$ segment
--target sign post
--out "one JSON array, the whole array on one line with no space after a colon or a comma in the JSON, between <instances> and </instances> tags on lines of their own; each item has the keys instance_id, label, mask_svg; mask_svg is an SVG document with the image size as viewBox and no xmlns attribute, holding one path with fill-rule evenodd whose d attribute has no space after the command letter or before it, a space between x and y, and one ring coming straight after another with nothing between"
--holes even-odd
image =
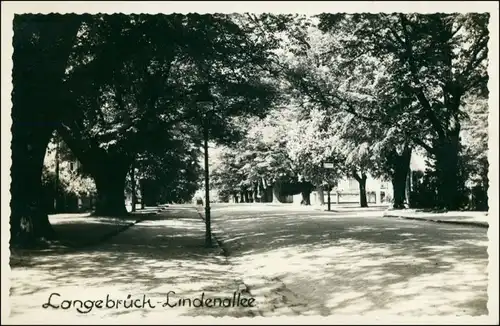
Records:
<instances>
[{"instance_id":1,"label":"sign post","mask_svg":"<svg viewBox=\"0 0 500 326\"><path fill-rule=\"evenodd\" d=\"M327 182L327 192L328 190L327 197L327 208L329 212L331 209L331 198L330 194L331 190L329 182ZM323 165L324 168L327 169L332 169L334 168L334 164L329 162L324 162Z\"/></svg>"},{"instance_id":2,"label":"sign post","mask_svg":"<svg viewBox=\"0 0 500 326\"><path fill-rule=\"evenodd\" d=\"M328 202L328 211L332 210L331 209L331 203L330 190L330 186L328 183L328 194L327 198Z\"/></svg>"}]
</instances>

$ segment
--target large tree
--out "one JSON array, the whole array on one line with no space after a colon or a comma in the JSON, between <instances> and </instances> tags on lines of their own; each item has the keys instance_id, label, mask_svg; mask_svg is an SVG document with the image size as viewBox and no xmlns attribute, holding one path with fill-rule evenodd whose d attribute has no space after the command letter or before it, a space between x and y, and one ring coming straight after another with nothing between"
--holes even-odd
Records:
<instances>
[{"instance_id":1,"label":"large tree","mask_svg":"<svg viewBox=\"0 0 500 326\"><path fill-rule=\"evenodd\" d=\"M95 179L99 196L99 200L96 213L108 215L121 215L125 213L123 194L125 176L135 155L151 147L165 147L173 129L188 125L193 127L186 130L197 135L193 140L199 142L210 127L209 137L225 141L234 136L231 130L231 116L259 113L264 110L273 90L263 81L258 69L251 69L253 62L265 63L265 49L250 42L245 33L226 15L187 15L94 17L85 27L80 37L82 45L73 58L75 63L68 76L68 86L76 101L75 105L83 107L80 115L67 116L60 129L60 133ZM209 107L200 107L199 100L210 101ZM160 38L158 30L166 34ZM97 76L93 80L87 76Z\"/></svg>"},{"instance_id":2,"label":"large tree","mask_svg":"<svg viewBox=\"0 0 500 326\"><path fill-rule=\"evenodd\" d=\"M135 155L146 146L161 146L161 142L169 136L162 131L176 123L173 119L161 116L163 107L172 105L172 92L165 93L165 85L176 54L175 43L169 44L160 41L155 34L156 28L163 27L167 35L172 32L169 24L160 17L129 16L125 15L102 16L98 15L89 17L80 31L77 46L74 51L66 79L67 92L71 95L72 102L67 104L79 108L78 113L65 115L58 131L96 182L98 197L96 213L104 215L125 215L124 196L125 177ZM155 136L157 142L146 142Z\"/></svg>"},{"instance_id":3,"label":"large tree","mask_svg":"<svg viewBox=\"0 0 500 326\"><path fill-rule=\"evenodd\" d=\"M296 30L290 36L299 40L293 46L285 47L285 52L281 57L283 75L288 82L289 92L295 92L306 104L301 107L306 113L313 108L322 112L323 117L322 128L317 130L315 139L321 139L321 133L328 135L323 141L336 149L333 156L343 160L344 174L356 179L360 183L361 205L366 206L366 188L367 172L374 176L392 179L395 192L395 207L403 207L404 197L404 186L409 167L411 151L413 144L408 134L416 130L410 122L403 128L400 115L410 104L400 89L396 88L390 79L390 60L385 61L366 56L357 58L355 66L350 58L339 54L339 41L335 33L323 33L313 24L299 34Z\"/></svg>"},{"instance_id":4,"label":"large tree","mask_svg":"<svg viewBox=\"0 0 500 326\"><path fill-rule=\"evenodd\" d=\"M294 169L297 173L299 190L302 196L302 203L306 205L310 205L310 194L315 188L320 194L320 201L324 189L334 187L345 172L344 159L337 147L334 138L337 134L327 125L331 120L325 111L317 108L318 107L308 108L306 107L311 104L302 102L295 115L293 122L289 123L287 127L286 142L287 155L293 163ZM325 163L333 164L333 167L325 168Z\"/></svg>"},{"instance_id":5,"label":"large tree","mask_svg":"<svg viewBox=\"0 0 500 326\"><path fill-rule=\"evenodd\" d=\"M320 16L322 29L334 34L340 39L337 53L349 58L351 63L356 65L359 57L370 56L393 62L391 73L405 95L418 104L407 111L411 122L419 121L424 136L412 138L435 159L435 167L438 177L440 206L449 209L455 209L459 206L458 193L458 169L460 142L459 138L463 113L463 99L470 94L485 94L487 90L487 46L489 38L488 26L489 14L470 14L355 14L351 15L337 14L325 14Z\"/></svg>"},{"instance_id":6,"label":"large tree","mask_svg":"<svg viewBox=\"0 0 500 326\"><path fill-rule=\"evenodd\" d=\"M12 123L11 210L11 243L17 243L27 234L20 228L27 220L32 227L29 233L30 240L36 237L54 237L47 214L41 206L41 191L42 169L45 152L62 109L72 110L61 105L64 100L62 85L65 69L81 23L81 17L74 15L40 15L27 14L23 15L15 15L13 23L13 62Z\"/></svg>"}]
</instances>

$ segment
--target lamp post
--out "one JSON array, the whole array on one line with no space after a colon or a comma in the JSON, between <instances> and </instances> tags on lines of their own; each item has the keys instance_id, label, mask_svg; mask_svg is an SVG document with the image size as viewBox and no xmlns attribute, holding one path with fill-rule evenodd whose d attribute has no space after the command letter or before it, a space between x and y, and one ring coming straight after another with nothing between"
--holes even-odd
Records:
<instances>
[{"instance_id":1,"label":"lamp post","mask_svg":"<svg viewBox=\"0 0 500 326\"><path fill-rule=\"evenodd\" d=\"M55 186L54 205L54 209L55 213L59 213L60 206L59 195L60 174L59 153L59 141L58 134L55 139L56 143L55 164Z\"/></svg>"},{"instance_id":2,"label":"lamp post","mask_svg":"<svg viewBox=\"0 0 500 326\"><path fill-rule=\"evenodd\" d=\"M201 89L201 91L198 95L197 103L203 108L201 113L202 115L202 121L204 148L204 167L205 189L205 222L206 226L205 239L205 244L209 249L212 245L211 225L210 204L209 181L208 147L209 129L207 112L206 108L212 103L212 97L209 90L208 85L204 85Z\"/></svg>"},{"instance_id":3,"label":"lamp post","mask_svg":"<svg viewBox=\"0 0 500 326\"><path fill-rule=\"evenodd\" d=\"M327 198L328 201L327 208L329 212L331 209L331 194L330 196L331 188L330 183L331 182L327 181L327 189L328 191ZM326 169L332 169L334 168L334 164L329 162L324 162L323 164L323 168Z\"/></svg>"}]
</instances>

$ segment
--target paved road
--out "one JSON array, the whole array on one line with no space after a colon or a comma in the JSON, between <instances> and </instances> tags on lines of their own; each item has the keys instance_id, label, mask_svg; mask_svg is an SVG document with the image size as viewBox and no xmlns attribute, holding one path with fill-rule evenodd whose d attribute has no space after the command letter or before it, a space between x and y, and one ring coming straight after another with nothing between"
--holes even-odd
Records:
<instances>
[{"instance_id":1,"label":"paved road","mask_svg":"<svg viewBox=\"0 0 500 326\"><path fill-rule=\"evenodd\" d=\"M104 317L112 317L113 323L130 323L139 319L160 324L180 316L289 316L315 314L327 315L376 313L380 316L399 314L406 316L437 315L480 315L486 313L487 265L487 229L376 217L381 211L329 213L300 208L286 208L260 205L213 205L214 225L227 250L226 257L217 250L204 249L204 225L193 207L173 207L158 216L139 223L99 246L65 252L41 253L29 259L29 265L15 267L11 273L11 293L12 323L43 322L65 323L98 321ZM170 299L194 299L205 293L205 298L230 298L234 292L243 290L242 281L246 284L250 293L243 296L255 298L255 308L195 308L187 306L162 307L169 291L175 291ZM74 305L68 309L42 308L54 291L62 296L53 298L56 305L65 300L104 300L109 293L111 300L138 299L146 295L155 309L142 302L142 308L80 309L86 313L77 312Z\"/></svg>"},{"instance_id":2,"label":"paved road","mask_svg":"<svg viewBox=\"0 0 500 326\"><path fill-rule=\"evenodd\" d=\"M303 208L240 204L236 205L214 205L212 210L213 222L230 256L229 260L240 274L254 296L260 298L260 315L349 314L395 314L409 316L436 315L469 315L476 316L487 314L487 287L488 241L486 229L436 223L404 220L380 217L381 211L366 210L361 212L347 210L341 213L307 210Z\"/></svg>"}]
</instances>

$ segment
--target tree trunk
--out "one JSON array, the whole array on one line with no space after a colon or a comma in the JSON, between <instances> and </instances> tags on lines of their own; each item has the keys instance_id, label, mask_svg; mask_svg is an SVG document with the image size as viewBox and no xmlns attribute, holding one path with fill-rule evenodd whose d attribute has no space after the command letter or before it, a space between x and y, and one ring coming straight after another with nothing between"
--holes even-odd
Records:
<instances>
[{"instance_id":1,"label":"tree trunk","mask_svg":"<svg viewBox=\"0 0 500 326\"><path fill-rule=\"evenodd\" d=\"M136 211L136 205L137 201L136 192L135 170L135 167L134 160L131 165L131 190L132 194L131 203L131 211L134 212Z\"/></svg>"},{"instance_id":2,"label":"tree trunk","mask_svg":"<svg viewBox=\"0 0 500 326\"><path fill-rule=\"evenodd\" d=\"M260 196L260 202L263 203L267 202L267 196L268 190L264 179L262 177L261 179L258 183L258 189Z\"/></svg>"},{"instance_id":3,"label":"tree trunk","mask_svg":"<svg viewBox=\"0 0 500 326\"><path fill-rule=\"evenodd\" d=\"M234 193L232 194L234 203L238 203L238 198L236 193Z\"/></svg>"},{"instance_id":4,"label":"tree trunk","mask_svg":"<svg viewBox=\"0 0 500 326\"><path fill-rule=\"evenodd\" d=\"M302 191L301 193L302 197L302 201L304 205L311 205L310 198L310 196L311 192L309 191Z\"/></svg>"},{"instance_id":5,"label":"tree trunk","mask_svg":"<svg viewBox=\"0 0 500 326\"><path fill-rule=\"evenodd\" d=\"M320 184L316 189L318 195L317 199L318 198L320 205L324 205L325 202L324 197L324 190L322 186Z\"/></svg>"},{"instance_id":6,"label":"tree trunk","mask_svg":"<svg viewBox=\"0 0 500 326\"><path fill-rule=\"evenodd\" d=\"M408 208L412 207L411 190L411 172L409 168L408 169L406 174L405 191L405 201L407 204Z\"/></svg>"},{"instance_id":7,"label":"tree trunk","mask_svg":"<svg viewBox=\"0 0 500 326\"><path fill-rule=\"evenodd\" d=\"M435 135L437 138L434 142L432 148L425 148L429 153L434 156L436 165L435 164L438 186L438 207L450 210L454 210L460 208L459 190L458 165L458 156L460 144L460 110L461 98L465 95L466 91L460 83L446 83L443 89L443 103L446 110L440 110L445 116L437 116L434 111L430 102L426 97L422 88L416 88L415 94L430 122ZM450 46L444 48L443 69L444 76L449 75L445 79L452 79L453 72L452 63L453 54ZM442 34L449 36L451 32Z\"/></svg>"},{"instance_id":8,"label":"tree trunk","mask_svg":"<svg viewBox=\"0 0 500 326\"><path fill-rule=\"evenodd\" d=\"M95 179L97 191L97 199L95 215L104 216L123 216L127 215L127 211L125 207L124 193L125 185L125 179L127 168L121 168L113 167L105 170L97 176L95 176Z\"/></svg>"},{"instance_id":9,"label":"tree trunk","mask_svg":"<svg viewBox=\"0 0 500 326\"><path fill-rule=\"evenodd\" d=\"M300 185L300 188L302 197L302 201L301 203L305 205L311 205L310 195L312 191L314 188L313 184L307 181L301 181L299 185Z\"/></svg>"},{"instance_id":10,"label":"tree trunk","mask_svg":"<svg viewBox=\"0 0 500 326\"><path fill-rule=\"evenodd\" d=\"M394 162L393 167L394 172L391 179L393 187L393 208L398 209L402 209L406 207L404 206L406 195L406 183L410 166L411 154L411 148L406 147L401 156L395 153L393 157Z\"/></svg>"},{"instance_id":11,"label":"tree trunk","mask_svg":"<svg viewBox=\"0 0 500 326\"><path fill-rule=\"evenodd\" d=\"M145 185L145 181L144 179L140 179L139 182L140 191L141 195L141 209L145 209Z\"/></svg>"},{"instance_id":12,"label":"tree trunk","mask_svg":"<svg viewBox=\"0 0 500 326\"><path fill-rule=\"evenodd\" d=\"M272 187L272 203L282 203L280 192L281 192L281 187L278 182L275 182Z\"/></svg>"},{"instance_id":13,"label":"tree trunk","mask_svg":"<svg viewBox=\"0 0 500 326\"><path fill-rule=\"evenodd\" d=\"M253 193L252 191L253 197L253 202L255 203L259 202L258 194L259 194L258 184L256 182L253 187Z\"/></svg>"},{"instance_id":14,"label":"tree trunk","mask_svg":"<svg viewBox=\"0 0 500 326\"><path fill-rule=\"evenodd\" d=\"M459 190L458 177L459 170L458 163L459 140L458 131L449 136L448 139L440 140L436 147L436 170L438 177L438 203L439 207L449 210L456 210L460 208L460 204L458 196L458 188Z\"/></svg>"},{"instance_id":15,"label":"tree trunk","mask_svg":"<svg viewBox=\"0 0 500 326\"><path fill-rule=\"evenodd\" d=\"M44 209L42 203L42 186L41 182L43 167L43 163L47 146L51 137L51 129L42 127L38 128L34 127L26 128L16 123L12 128L12 150L11 181L11 243L22 244L41 238L51 239L55 238L55 233L49 222L47 213ZM32 225L32 230L23 230L20 223L28 223Z\"/></svg>"},{"instance_id":16,"label":"tree trunk","mask_svg":"<svg viewBox=\"0 0 500 326\"><path fill-rule=\"evenodd\" d=\"M393 208L398 209L403 209L404 207L405 197L406 175L407 174L395 173L392 178L393 192L393 197L394 202L393 204Z\"/></svg>"},{"instance_id":17,"label":"tree trunk","mask_svg":"<svg viewBox=\"0 0 500 326\"><path fill-rule=\"evenodd\" d=\"M360 177L353 169L352 173L353 177L357 180L359 184L360 198L360 207L368 207L366 189L366 183L367 177L365 173L361 173Z\"/></svg>"},{"instance_id":18,"label":"tree trunk","mask_svg":"<svg viewBox=\"0 0 500 326\"><path fill-rule=\"evenodd\" d=\"M359 181L360 199L360 207L368 207L366 189L366 176L363 176L360 182Z\"/></svg>"},{"instance_id":19,"label":"tree trunk","mask_svg":"<svg viewBox=\"0 0 500 326\"><path fill-rule=\"evenodd\" d=\"M59 102L62 95L60 87L69 56L80 24L80 17L64 15L55 18L54 24L47 24L46 18L41 16L35 17L19 15L14 17L13 26L15 31L13 35L13 66L12 75L13 81L12 106L11 181L11 244L23 244L42 237L50 239L55 237L55 233L50 225L47 213L42 206L42 193L41 180L44 156L53 131L59 120L59 114L58 109L62 107ZM23 221L31 225L32 229L25 233L21 225ZM29 41L34 32L38 35L37 42ZM65 111L70 111L65 105Z\"/></svg>"},{"instance_id":20,"label":"tree trunk","mask_svg":"<svg viewBox=\"0 0 500 326\"><path fill-rule=\"evenodd\" d=\"M245 201L246 203L250 203L250 198L249 193L248 191L244 191L244 195Z\"/></svg>"}]
</instances>

